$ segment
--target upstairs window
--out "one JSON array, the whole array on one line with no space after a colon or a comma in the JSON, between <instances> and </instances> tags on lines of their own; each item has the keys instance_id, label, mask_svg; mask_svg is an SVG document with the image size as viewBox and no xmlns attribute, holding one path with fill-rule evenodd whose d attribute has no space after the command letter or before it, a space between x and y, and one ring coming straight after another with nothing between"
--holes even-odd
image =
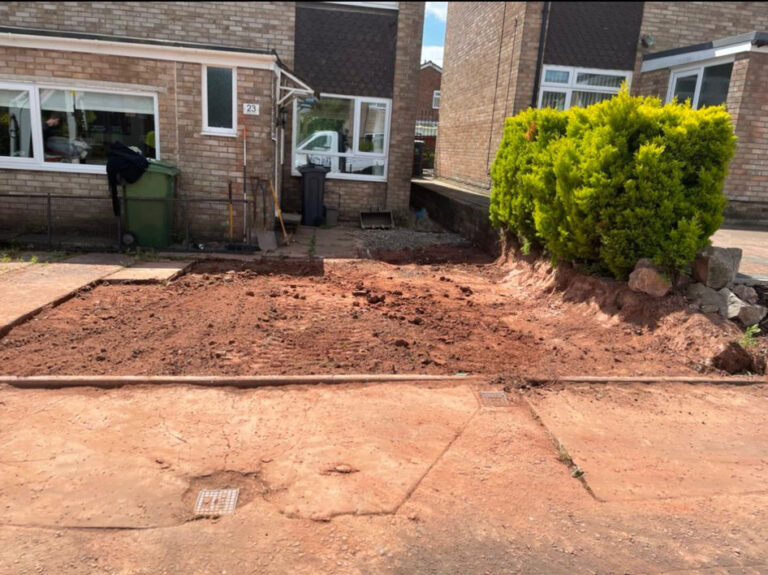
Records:
<instances>
[{"instance_id":1,"label":"upstairs window","mask_svg":"<svg viewBox=\"0 0 768 575\"><path fill-rule=\"evenodd\" d=\"M440 105L440 98L441 94L440 90L434 90L433 93L432 108L435 109L439 109Z\"/></svg>"},{"instance_id":2,"label":"upstairs window","mask_svg":"<svg viewBox=\"0 0 768 575\"><path fill-rule=\"evenodd\" d=\"M555 66L545 66L542 75L541 87L539 95L539 108L554 108L560 110L565 110L574 107L585 107L610 98L617 94L623 82L631 83L632 72L626 71L616 71Z\"/></svg>"},{"instance_id":3,"label":"upstairs window","mask_svg":"<svg viewBox=\"0 0 768 575\"><path fill-rule=\"evenodd\" d=\"M208 134L221 135L237 135L236 114L237 105L236 90L236 72L234 68L226 68L207 66L203 66L203 132Z\"/></svg>"},{"instance_id":4,"label":"upstairs window","mask_svg":"<svg viewBox=\"0 0 768 575\"><path fill-rule=\"evenodd\" d=\"M677 100L679 102L690 101L692 108L696 109L708 106L715 106L725 104L727 99L729 89L733 63L729 62L674 71L672 71L667 101Z\"/></svg>"}]
</instances>

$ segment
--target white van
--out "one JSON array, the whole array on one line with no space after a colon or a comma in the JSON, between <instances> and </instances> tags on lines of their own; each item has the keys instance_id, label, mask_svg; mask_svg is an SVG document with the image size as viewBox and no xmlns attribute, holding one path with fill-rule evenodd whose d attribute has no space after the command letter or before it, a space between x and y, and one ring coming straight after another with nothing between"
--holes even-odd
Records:
<instances>
[{"instance_id":1,"label":"white van","mask_svg":"<svg viewBox=\"0 0 768 575\"><path fill-rule=\"evenodd\" d=\"M342 152L339 141L340 135L337 131L315 131L297 145L295 160L295 169L308 164L323 166L329 168L331 173L341 173L379 175L383 174L384 168L384 158L367 158L363 156L353 156L349 157L324 155L326 153L352 153L350 142L346 143Z\"/></svg>"}]
</instances>

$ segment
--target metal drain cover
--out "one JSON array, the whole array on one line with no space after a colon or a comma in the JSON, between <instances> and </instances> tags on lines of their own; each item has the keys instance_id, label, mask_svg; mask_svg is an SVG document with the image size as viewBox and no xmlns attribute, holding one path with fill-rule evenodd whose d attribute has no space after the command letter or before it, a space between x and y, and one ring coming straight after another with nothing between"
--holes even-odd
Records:
<instances>
[{"instance_id":1,"label":"metal drain cover","mask_svg":"<svg viewBox=\"0 0 768 575\"><path fill-rule=\"evenodd\" d=\"M500 407L509 405L509 401L505 392L503 391L479 391L482 405L486 407Z\"/></svg>"},{"instance_id":2,"label":"metal drain cover","mask_svg":"<svg viewBox=\"0 0 768 575\"><path fill-rule=\"evenodd\" d=\"M216 516L233 514L236 506L239 494L239 489L202 489L199 493L195 506L195 514L199 516Z\"/></svg>"}]
</instances>

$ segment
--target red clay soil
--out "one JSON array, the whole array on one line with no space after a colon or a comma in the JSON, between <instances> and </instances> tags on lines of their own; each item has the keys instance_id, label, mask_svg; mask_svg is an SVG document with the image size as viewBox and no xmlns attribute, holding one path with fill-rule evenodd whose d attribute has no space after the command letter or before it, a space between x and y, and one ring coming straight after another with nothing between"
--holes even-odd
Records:
<instances>
[{"instance_id":1,"label":"red clay soil","mask_svg":"<svg viewBox=\"0 0 768 575\"><path fill-rule=\"evenodd\" d=\"M379 260L328 260L314 263L280 262L253 264L217 262L199 263L191 273L167 285L103 285L88 291L20 326L0 341L0 370L7 375L60 374L292 374L399 373L451 374L461 372L506 376L611 375L689 375L712 372L709 362L719 345L742 337L737 327L717 316L694 312L680 295L657 300L628 291L626 284L578 274L541 263L491 261L480 253L466 248L438 247L416 252L378 253Z\"/></svg>"}]
</instances>

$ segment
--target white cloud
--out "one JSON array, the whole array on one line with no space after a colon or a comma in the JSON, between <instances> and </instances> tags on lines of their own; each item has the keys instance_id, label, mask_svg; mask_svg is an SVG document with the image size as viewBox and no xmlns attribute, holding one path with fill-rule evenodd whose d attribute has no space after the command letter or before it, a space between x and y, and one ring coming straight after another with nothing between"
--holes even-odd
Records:
<instances>
[{"instance_id":1,"label":"white cloud","mask_svg":"<svg viewBox=\"0 0 768 575\"><path fill-rule=\"evenodd\" d=\"M441 67L443 66L443 62L444 46L422 46L421 61L423 63L427 61L431 61Z\"/></svg>"},{"instance_id":2,"label":"white cloud","mask_svg":"<svg viewBox=\"0 0 768 575\"><path fill-rule=\"evenodd\" d=\"M448 2L426 2L426 15L430 15L433 16L442 22L445 22L447 18L447 14Z\"/></svg>"}]
</instances>

